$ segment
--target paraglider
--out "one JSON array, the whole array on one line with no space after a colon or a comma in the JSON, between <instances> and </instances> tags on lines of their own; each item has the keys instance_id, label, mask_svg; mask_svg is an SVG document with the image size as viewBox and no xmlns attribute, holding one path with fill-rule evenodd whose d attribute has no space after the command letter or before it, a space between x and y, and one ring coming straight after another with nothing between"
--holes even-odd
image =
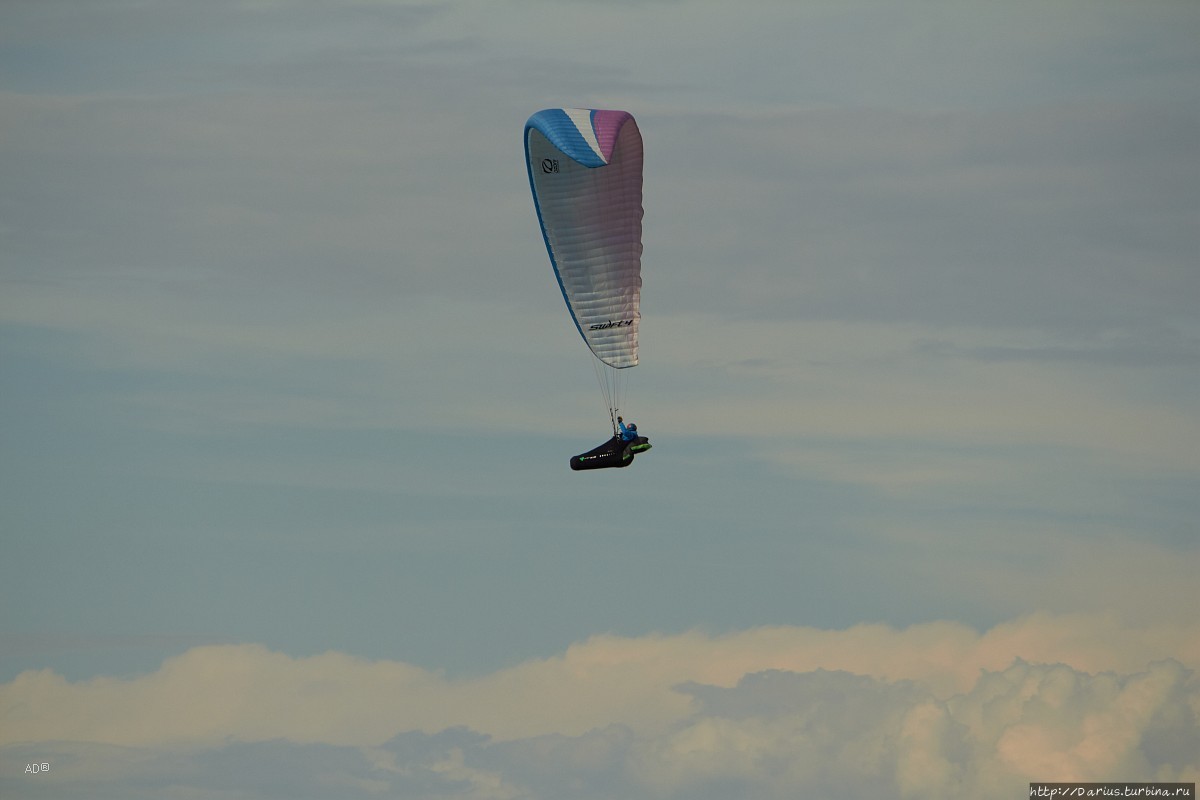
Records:
<instances>
[{"instance_id":1,"label":"paraglider","mask_svg":"<svg viewBox=\"0 0 1200 800\"><path fill-rule=\"evenodd\" d=\"M613 438L593 450L570 459L572 470L629 466L635 453L651 448L646 436L624 437L629 433L619 415L622 372L638 364L638 329L640 324L642 188L643 147L640 132L631 114L623 111L587 109L547 109L533 114L525 125L524 140L527 171L542 234L558 284L577 330L590 349L612 425Z\"/></svg>"}]
</instances>

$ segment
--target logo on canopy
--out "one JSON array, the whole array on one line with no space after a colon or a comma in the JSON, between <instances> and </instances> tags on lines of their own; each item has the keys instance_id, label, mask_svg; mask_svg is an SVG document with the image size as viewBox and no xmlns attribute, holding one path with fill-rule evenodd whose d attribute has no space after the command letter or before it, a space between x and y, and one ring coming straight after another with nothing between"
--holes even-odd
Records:
<instances>
[{"instance_id":1,"label":"logo on canopy","mask_svg":"<svg viewBox=\"0 0 1200 800\"><path fill-rule=\"evenodd\" d=\"M629 327L633 325L634 319L625 319L627 320L613 321L608 321L604 323L596 323L589 326L589 330L594 331L606 330L614 328Z\"/></svg>"}]
</instances>

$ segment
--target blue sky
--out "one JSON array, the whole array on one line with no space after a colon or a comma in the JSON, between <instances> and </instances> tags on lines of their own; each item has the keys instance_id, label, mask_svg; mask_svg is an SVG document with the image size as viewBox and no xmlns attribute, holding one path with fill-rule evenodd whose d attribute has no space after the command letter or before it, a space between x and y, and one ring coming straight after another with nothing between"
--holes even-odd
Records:
<instances>
[{"instance_id":1,"label":"blue sky","mask_svg":"<svg viewBox=\"0 0 1200 800\"><path fill-rule=\"evenodd\" d=\"M0 9L0 409L0 780L5 797L955 797L1007 797L1031 780L1196 779L1200 772L1198 532L1200 456L1200 10L1191 2L624 2L25 1ZM545 256L524 172L520 133L531 112L553 106L616 107L635 114L646 144L642 354L624 408L656 445L629 470L572 474L566 460L605 438L608 418Z\"/></svg>"}]
</instances>

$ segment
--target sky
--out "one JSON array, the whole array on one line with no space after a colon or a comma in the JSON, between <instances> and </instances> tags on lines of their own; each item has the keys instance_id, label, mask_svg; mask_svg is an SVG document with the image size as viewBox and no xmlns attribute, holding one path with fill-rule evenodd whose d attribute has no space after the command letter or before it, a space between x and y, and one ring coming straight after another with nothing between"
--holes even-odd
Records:
<instances>
[{"instance_id":1,"label":"sky","mask_svg":"<svg viewBox=\"0 0 1200 800\"><path fill-rule=\"evenodd\" d=\"M662 798L1017 798L1035 781L1200 781L1200 6L1189 0L942 1L470 0L9 0L0 7L0 590L0 794L6 798L334 798L658 800ZM645 140L641 356L622 410L655 445L629 469L573 473L567 460L608 437L608 414L548 263L525 175L521 131L532 112L561 105L631 111Z\"/></svg>"}]
</instances>

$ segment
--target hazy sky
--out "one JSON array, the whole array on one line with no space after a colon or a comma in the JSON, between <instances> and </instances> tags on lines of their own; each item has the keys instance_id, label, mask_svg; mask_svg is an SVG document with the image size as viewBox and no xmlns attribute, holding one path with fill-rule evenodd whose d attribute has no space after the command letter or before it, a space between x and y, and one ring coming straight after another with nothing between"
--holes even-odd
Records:
<instances>
[{"instance_id":1,"label":"hazy sky","mask_svg":"<svg viewBox=\"0 0 1200 800\"><path fill-rule=\"evenodd\" d=\"M1200 780L1200 6L1193 1L1039 0L1035 2L434 0L8 0L0 6L0 586L0 794L7 798L751 798L1019 798L1032 780ZM543 249L523 164L522 125L532 112L557 105L625 109L636 115L646 148L641 356L624 410L656 445L630 469L573 474L567 460L607 437L608 417Z\"/></svg>"}]
</instances>

